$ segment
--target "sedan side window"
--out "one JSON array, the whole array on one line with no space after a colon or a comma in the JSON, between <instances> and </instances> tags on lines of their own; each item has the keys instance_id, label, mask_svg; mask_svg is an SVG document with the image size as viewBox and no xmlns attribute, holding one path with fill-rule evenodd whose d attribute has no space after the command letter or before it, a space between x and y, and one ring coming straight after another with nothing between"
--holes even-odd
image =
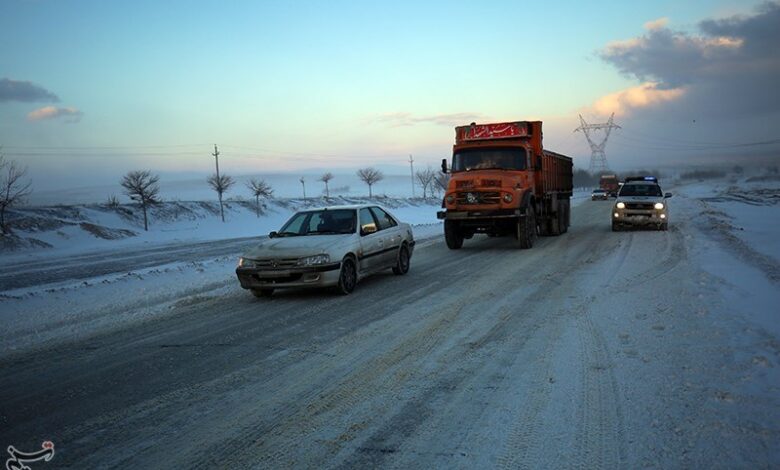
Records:
<instances>
[{"instance_id":1,"label":"sedan side window","mask_svg":"<svg viewBox=\"0 0 780 470\"><path fill-rule=\"evenodd\" d=\"M377 232L379 230L375 219L371 212L368 208L361 209L359 214L360 222L360 232L362 236Z\"/></svg>"},{"instance_id":2,"label":"sedan side window","mask_svg":"<svg viewBox=\"0 0 780 470\"><path fill-rule=\"evenodd\" d=\"M393 227L397 225L396 221L386 212L380 208L376 207L370 207L371 210L379 224L379 229L382 230L387 229Z\"/></svg>"}]
</instances>

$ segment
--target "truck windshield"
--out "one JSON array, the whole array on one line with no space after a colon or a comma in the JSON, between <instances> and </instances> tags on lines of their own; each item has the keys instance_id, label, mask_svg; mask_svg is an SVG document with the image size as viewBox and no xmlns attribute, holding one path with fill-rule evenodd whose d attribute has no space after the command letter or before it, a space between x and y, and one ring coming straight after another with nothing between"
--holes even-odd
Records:
<instances>
[{"instance_id":1,"label":"truck windshield","mask_svg":"<svg viewBox=\"0 0 780 470\"><path fill-rule=\"evenodd\" d=\"M453 158L452 171L466 171L482 169L497 169L526 170L527 152L525 148L501 148L499 149L467 149L461 150L454 154Z\"/></svg>"}]
</instances>

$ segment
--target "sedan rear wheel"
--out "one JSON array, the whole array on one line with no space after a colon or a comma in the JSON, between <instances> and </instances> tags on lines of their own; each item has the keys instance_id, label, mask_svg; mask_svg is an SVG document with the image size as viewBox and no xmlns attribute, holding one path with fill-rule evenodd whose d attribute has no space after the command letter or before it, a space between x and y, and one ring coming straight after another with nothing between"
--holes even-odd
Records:
<instances>
[{"instance_id":1,"label":"sedan rear wheel","mask_svg":"<svg viewBox=\"0 0 780 470\"><path fill-rule=\"evenodd\" d=\"M337 289L340 294L347 295L353 291L357 282L357 274L355 262L350 258L345 258L342 263Z\"/></svg>"},{"instance_id":2,"label":"sedan rear wheel","mask_svg":"<svg viewBox=\"0 0 780 470\"><path fill-rule=\"evenodd\" d=\"M396 266L392 268L395 275L403 275L407 273L409 269L410 265L410 257L408 248L405 244L401 246L399 253Z\"/></svg>"}]
</instances>

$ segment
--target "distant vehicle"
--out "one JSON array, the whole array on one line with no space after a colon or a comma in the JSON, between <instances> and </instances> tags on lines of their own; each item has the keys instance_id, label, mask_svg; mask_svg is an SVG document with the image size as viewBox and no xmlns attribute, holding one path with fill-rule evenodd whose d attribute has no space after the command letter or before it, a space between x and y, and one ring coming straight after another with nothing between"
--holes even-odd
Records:
<instances>
[{"instance_id":1,"label":"distant vehicle","mask_svg":"<svg viewBox=\"0 0 780 470\"><path fill-rule=\"evenodd\" d=\"M612 231L618 231L627 226L653 226L664 231L668 229L669 213L666 199L672 197L671 193L663 193L655 177L651 176L627 177L621 187L612 214Z\"/></svg>"},{"instance_id":2,"label":"distant vehicle","mask_svg":"<svg viewBox=\"0 0 780 470\"><path fill-rule=\"evenodd\" d=\"M593 200L608 200L609 196L606 190L598 188L592 191L591 198Z\"/></svg>"},{"instance_id":3,"label":"distant vehicle","mask_svg":"<svg viewBox=\"0 0 780 470\"><path fill-rule=\"evenodd\" d=\"M338 206L301 211L292 216L278 232L271 232L268 239L261 242L239 259L236 273L242 287L249 290L257 297L271 296L275 289L283 288L334 287L342 294L350 294L361 278L385 269L392 269L395 274L402 275L408 272L415 243L411 226L400 221L385 209L374 205L357 205L353 206Z\"/></svg>"},{"instance_id":4,"label":"distant vehicle","mask_svg":"<svg viewBox=\"0 0 780 470\"><path fill-rule=\"evenodd\" d=\"M446 209L437 214L439 219L443 219L446 243L449 249L460 249L464 241L477 233L484 233L491 236L510 235L516 239L519 247L525 249L532 248L537 235L559 235L565 232L570 224L570 198L572 194L572 158L542 149L542 121L521 121L489 124L475 124L457 127L451 167L452 177L447 188L442 207ZM446 158L442 163L442 171L448 172Z\"/></svg>"},{"instance_id":5,"label":"distant vehicle","mask_svg":"<svg viewBox=\"0 0 780 470\"><path fill-rule=\"evenodd\" d=\"M609 195L609 196L616 197L621 185L618 178L616 174L605 174L600 177L599 186L600 188L605 190Z\"/></svg>"}]
</instances>

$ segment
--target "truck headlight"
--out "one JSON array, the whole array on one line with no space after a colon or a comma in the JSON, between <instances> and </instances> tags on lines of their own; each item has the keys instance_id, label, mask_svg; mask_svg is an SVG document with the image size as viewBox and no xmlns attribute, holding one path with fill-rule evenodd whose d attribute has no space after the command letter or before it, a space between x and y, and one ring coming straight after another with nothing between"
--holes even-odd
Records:
<instances>
[{"instance_id":1,"label":"truck headlight","mask_svg":"<svg viewBox=\"0 0 780 470\"><path fill-rule=\"evenodd\" d=\"M618 202L616 205L617 208L620 209L624 209L625 207L625 203L621 202Z\"/></svg>"},{"instance_id":2,"label":"truck headlight","mask_svg":"<svg viewBox=\"0 0 780 470\"><path fill-rule=\"evenodd\" d=\"M328 254L320 254L317 255L301 258L297 261L297 266L309 266L325 264L330 262L330 258Z\"/></svg>"},{"instance_id":3,"label":"truck headlight","mask_svg":"<svg viewBox=\"0 0 780 470\"><path fill-rule=\"evenodd\" d=\"M454 195L451 194L446 197L446 201L448 204L452 204L455 200L455 199Z\"/></svg>"},{"instance_id":4,"label":"truck headlight","mask_svg":"<svg viewBox=\"0 0 780 470\"><path fill-rule=\"evenodd\" d=\"M511 203L513 199L513 197L511 193L505 193L503 196L503 200L507 203Z\"/></svg>"},{"instance_id":5,"label":"truck headlight","mask_svg":"<svg viewBox=\"0 0 780 470\"><path fill-rule=\"evenodd\" d=\"M660 203L655 203L654 207L656 210L660 210L664 209L664 204L659 202Z\"/></svg>"}]
</instances>

